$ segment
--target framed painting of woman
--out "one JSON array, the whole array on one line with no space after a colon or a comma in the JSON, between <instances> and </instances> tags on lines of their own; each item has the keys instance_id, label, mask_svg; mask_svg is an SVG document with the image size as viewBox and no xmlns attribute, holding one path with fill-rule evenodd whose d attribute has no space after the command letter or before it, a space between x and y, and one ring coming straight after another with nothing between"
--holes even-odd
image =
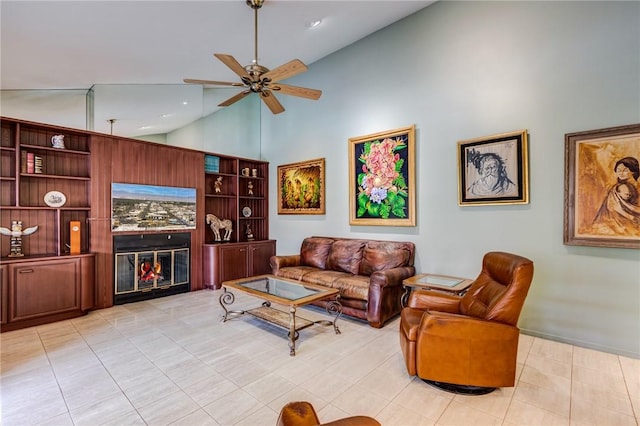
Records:
<instances>
[{"instance_id":1,"label":"framed painting of woman","mask_svg":"<svg viewBox=\"0 0 640 426\"><path fill-rule=\"evenodd\" d=\"M570 245L581 245L607 247L640 248L640 124L636 124L565 134L565 195L564 218L564 243Z\"/></svg>"}]
</instances>

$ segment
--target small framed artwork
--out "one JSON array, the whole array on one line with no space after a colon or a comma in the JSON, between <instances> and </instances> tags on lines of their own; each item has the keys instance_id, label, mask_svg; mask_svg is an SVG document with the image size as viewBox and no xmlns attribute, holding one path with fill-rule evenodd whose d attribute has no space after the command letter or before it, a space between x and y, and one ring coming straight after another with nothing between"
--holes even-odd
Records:
<instances>
[{"instance_id":1,"label":"small framed artwork","mask_svg":"<svg viewBox=\"0 0 640 426\"><path fill-rule=\"evenodd\" d=\"M640 153L640 124L635 124L566 134L565 139L564 237L564 244L572 245L630 248L640 249L640 169L639 165Z\"/></svg>"},{"instance_id":2,"label":"small framed artwork","mask_svg":"<svg viewBox=\"0 0 640 426\"><path fill-rule=\"evenodd\" d=\"M459 186L458 195L459 205L528 204L528 155L527 130L521 130L513 132L466 140L458 141L458 152Z\"/></svg>"},{"instance_id":3,"label":"small framed artwork","mask_svg":"<svg viewBox=\"0 0 640 426\"><path fill-rule=\"evenodd\" d=\"M415 125L349 139L349 185L350 225L407 226L416 226L415 199Z\"/></svg>"},{"instance_id":4,"label":"small framed artwork","mask_svg":"<svg viewBox=\"0 0 640 426\"><path fill-rule=\"evenodd\" d=\"M278 199L278 214L301 214L318 215L325 214L325 158L289 164L281 165L277 167L279 201Z\"/></svg>"}]
</instances>

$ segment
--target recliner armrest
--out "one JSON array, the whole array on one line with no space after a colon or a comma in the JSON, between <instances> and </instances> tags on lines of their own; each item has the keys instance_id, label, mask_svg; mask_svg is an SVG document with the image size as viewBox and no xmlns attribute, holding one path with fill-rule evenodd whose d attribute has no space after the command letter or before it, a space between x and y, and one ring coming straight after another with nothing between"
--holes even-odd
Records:
<instances>
[{"instance_id":1,"label":"recliner armrest","mask_svg":"<svg viewBox=\"0 0 640 426\"><path fill-rule=\"evenodd\" d=\"M270 261L270 266L273 274L276 275L279 269L285 267L300 266L301 261L301 257L298 253L297 255L271 256Z\"/></svg>"},{"instance_id":2,"label":"recliner armrest","mask_svg":"<svg viewBox=\"0 0 640 426\"><path fill-rule=\"evenodd\" d=\"M428 334L434 336L442 336L452 339L466 339L494 341L500 339L518 337L519 333L519 329L511 325L501 323L459 314L429 310L422 317L419 334Z\"/></svg>"},{"instance_id":3,"label":"recliner armrest","mask_svg":"<svg viewBox=\"0 0 640 426\"><path fill-rule=\"evenodd\" d=\"M426 310L430 310L455 314L460 313L460 296L435 291L425 290L415 290L410 295L407 303L407 307Z\"/></svg>"}]
</instances>

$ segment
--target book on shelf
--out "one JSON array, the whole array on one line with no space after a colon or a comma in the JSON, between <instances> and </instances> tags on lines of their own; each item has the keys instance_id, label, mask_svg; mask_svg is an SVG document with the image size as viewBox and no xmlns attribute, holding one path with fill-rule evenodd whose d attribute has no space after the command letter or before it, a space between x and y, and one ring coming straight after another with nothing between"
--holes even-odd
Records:
<instances>
[{"instance_id":1,"label":"book on shelf","mask_svg":"<svg viewBox=\"0 0 640 426\"><path fill-rule=\"evenodd\" d=\"M218 173L219 171L219 166L220 158L216 156L210 155L206 154L208 155L205 155L205 172L209 172Z\"/></svg>"},{"instance_id":2,"label":"book on shelf","mask_svg":"<svg viewBox=\"0 0 640 426\"><path fill-rule=\"evenodd\" d=\"M21 151L21 162L20 167L21 173L32 174L44 174L44 159L42 156L36 155L32 152L25 151Z\"/></svg>"},{"instance_id":3,"label":"book on shelf","mask_svg":"<svg viewBox=\"0 0 640 426\"><path fill-rule=\"evenodd\" d=\"M33 174L34 173L35 165L35 157L34 153L30 152L27 152L26 168L26 172L29 174Z\"/></svg>"}]
</instances>

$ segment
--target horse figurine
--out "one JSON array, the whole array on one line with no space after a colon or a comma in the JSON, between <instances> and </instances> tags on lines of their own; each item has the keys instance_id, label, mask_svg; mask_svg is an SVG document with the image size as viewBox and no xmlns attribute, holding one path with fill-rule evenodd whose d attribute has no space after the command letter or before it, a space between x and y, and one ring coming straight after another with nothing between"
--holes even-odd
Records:
<instances>
[{"instance_id":1,"label":"horse figurine","mask_svg":"<svg viewBox=\"0 0 640 426\"><path fill-rule=\"evenodd\" d=\"M221 220L216 216L212 214L206 214L206 223L209 224L215 236L215 241L219 241L223 240L226 241L230 241L232 231L232 221L228 219ZM220 229L225 229L224 238L221 240Z\"/></svg>"}]
</instances>

